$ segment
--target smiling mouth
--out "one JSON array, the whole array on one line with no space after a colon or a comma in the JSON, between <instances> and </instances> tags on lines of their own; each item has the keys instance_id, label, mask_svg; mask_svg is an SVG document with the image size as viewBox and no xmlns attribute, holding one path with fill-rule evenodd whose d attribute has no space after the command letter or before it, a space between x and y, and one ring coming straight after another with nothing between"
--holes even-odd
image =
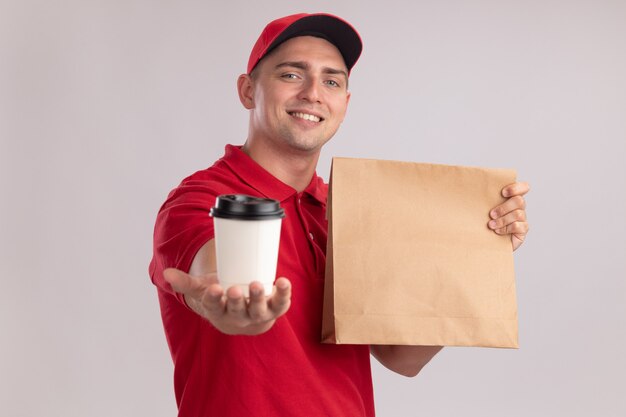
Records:
<instances>
[{"instance_id":1,"label":"smiling mouth","mask_svg":"<svg viewBox=\"0 0 626 417\"><path fill-rule=\"evenodd\" d=\"M291 116L309 121L315 122L317 123L324 120L323 118L310 114L299 112L288 112Z\"/></svg>"}]
</instances>

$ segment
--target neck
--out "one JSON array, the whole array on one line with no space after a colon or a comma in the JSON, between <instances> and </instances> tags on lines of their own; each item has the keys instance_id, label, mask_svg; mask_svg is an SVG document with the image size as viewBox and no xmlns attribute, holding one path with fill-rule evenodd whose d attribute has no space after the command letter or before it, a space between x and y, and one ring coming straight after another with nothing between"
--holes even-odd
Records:
<instances>
[{"instance_id":1,"label":"neck","mask_svg":"<svg viewBox=\"0 0 626 417\"><path fill-rule=\"evenodd\" d=\"M320 149L308 152L304 151L296 150L285 147L278 149L269 144L256 141L249 137L241 150L252 158L258 164L282 182L290 186L299 192L303 191L309 184L314 174L319 157Z\"/></svg>"}]
</instances>

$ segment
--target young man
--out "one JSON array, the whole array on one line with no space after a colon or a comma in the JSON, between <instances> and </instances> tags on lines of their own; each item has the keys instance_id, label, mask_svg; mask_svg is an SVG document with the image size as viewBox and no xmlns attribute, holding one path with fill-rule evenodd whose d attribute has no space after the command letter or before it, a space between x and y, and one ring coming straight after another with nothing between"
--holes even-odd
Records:
<instances>
[{"instance_id":1,"label":"young man","mask_svg":"<svg viewBox=\"0 0 626 417\"><path fill-rule=\"evenodd\" d=\"M327 186L314 172L322 148L343 122L350 97L347 79L362 49L360 37L351 25L339 18L328 14L298 14L275 20L266 27L252 50L247 73L240 76L237 83L240 100L249 113L249 134L243 147L228 145L224 156L211 167L187 178L171 193L159 212L155 229L154 256L150 266L151 277L157 287L165 330L175 366L175 390L180 416L374 416L374 408L369 357L370 353L389 369L413 377L441 348L430 346L378 346L332 345L320 343L327 226L325 218ZM264 294L261 283L251 283L249 300L245 299L240 287L223 288L217 283L213 223L208 213L219 194L245 194L279 200L286 213L282 226L277 278L273 294ZM503 194L509 200L492 210L490 226L497 234L510 234L514 250L522 243L527 232L523 196L528 190L527 184L517 183L504 188Z\"/></svg>"}]
</instances>

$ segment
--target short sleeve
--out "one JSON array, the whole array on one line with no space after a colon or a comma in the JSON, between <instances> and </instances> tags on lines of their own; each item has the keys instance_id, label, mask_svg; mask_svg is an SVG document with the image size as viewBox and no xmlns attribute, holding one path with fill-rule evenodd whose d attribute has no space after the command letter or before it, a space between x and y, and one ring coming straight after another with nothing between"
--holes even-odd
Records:
<instances>
[{"instance_id":1,"label":"short sleeve","mask_svg":"<svg viewBox=\"0 0 626 417\"><path fill-rule=\"evenodd\" d=\"M210 181L191 181L185 181L178 187L172 191L158 213L154 231L153 256L149 269L152 282L160 289L174 295L184 304L184 300L181 294L176 293L164 279L163 272L166 268L176 268L188 272L195 255L202 246L214 237L213 221L209 214L210 209L214 204L218 193Z\"/></svg>"}]
</instances>

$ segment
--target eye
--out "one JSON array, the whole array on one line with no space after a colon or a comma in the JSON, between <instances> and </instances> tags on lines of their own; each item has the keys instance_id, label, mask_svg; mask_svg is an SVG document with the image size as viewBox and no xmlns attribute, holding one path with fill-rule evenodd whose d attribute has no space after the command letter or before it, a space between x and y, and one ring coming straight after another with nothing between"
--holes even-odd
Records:
<instances>
[{"instance_id":1,"label":"eye","mask_svg":"<svg viewBox=\"0 0 626 417\"><path fill-rule=\"evenodd\" d=\"M298 78L298 76L296 74L292 73L286 73L281 75L282 78L290 80L294 80Z\"/></svg>"},{"instance_id":2,"label":"eye","mask_svg":"<svg viewBox=\"0 0 626 417\"><path fill-rule=\"evenodd\" d=\"M340 87L339 83L334 80L327 80L326 83L331 86L334 87Z\"/></svg>"}]
</instances>

